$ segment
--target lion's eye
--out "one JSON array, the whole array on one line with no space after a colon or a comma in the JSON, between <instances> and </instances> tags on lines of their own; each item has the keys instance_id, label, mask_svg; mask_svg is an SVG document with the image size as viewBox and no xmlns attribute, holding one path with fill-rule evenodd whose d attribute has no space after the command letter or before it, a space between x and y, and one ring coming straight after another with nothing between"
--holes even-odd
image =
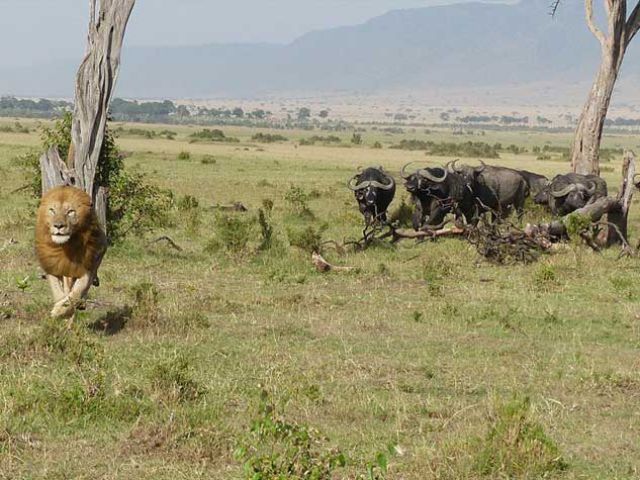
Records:
<instances>
[{"instance_id":1,"label":"lion's eye","mask_svg":"<svg viewBox=\"0 0 640 480\"><path fill-rule=\"evenodd\" d=\"M55 215L55 210L52 208L49 209L49 214L51 215Z\"/></svg>"},{"instance_id":2,"label":"lion's eye","mask_svg":"<svg viewBox=\"0 0 640 480\"><path fill-rule=\"evenodd\" d=\"M67 213L68 216L74 216L76 215L76 211L74 210L69 210Z\"/></svg>"}]
</instances>

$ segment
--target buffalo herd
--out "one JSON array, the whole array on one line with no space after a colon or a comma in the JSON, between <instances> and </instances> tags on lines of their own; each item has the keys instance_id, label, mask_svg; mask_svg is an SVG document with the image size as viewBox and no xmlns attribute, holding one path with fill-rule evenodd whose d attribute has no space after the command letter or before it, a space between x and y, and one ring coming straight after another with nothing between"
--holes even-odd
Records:
<instances>
[{"instance_id":1,"label":"buffalo herd","mask_svg":"<svg viewBox=\"0 0 640 480\"><path fill-rule=\"evenodd\" d=\"M459 165L457 160L448 163L442 167L427 167L410 169L411 163L404 166L401 172L405 188L411 197L414 208L412 223L415 230L438 228L443 225L448 214L452 214L458 223L475 225L483 215L490 214L492 221L506 218L513 210L519 219L523 218L525 199L530 196L536 204L546 206L555 215L566 215L599 198L607 196L607 185L603 179L594 175L583 175L572 173L558 175L551 179L533 172L485 164L482 160L480 166ZM347 184L353 192L367 227L387 223L387 211L396 193L396 180L381 167L370 167L360 171Z\"/></svg>"}]
</instances>

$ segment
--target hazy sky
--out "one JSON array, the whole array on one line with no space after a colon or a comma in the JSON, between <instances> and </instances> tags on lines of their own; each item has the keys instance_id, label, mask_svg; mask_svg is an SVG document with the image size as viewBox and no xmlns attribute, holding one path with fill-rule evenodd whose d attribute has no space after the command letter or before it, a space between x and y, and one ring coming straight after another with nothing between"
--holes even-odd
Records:
<instances>
[{"instance_id":1,"label":"hazy sky","mask_svg":"<svg viewBox=\"0 0 640 480\"><path fill-rule=\"evenodd\" d=\"M457 0L197 0L137 0L127 34L125 45L178 45L223 42L289 42L298 36L311 30L359 23L392 9L409 8L451 3ZM52 58L77 58L83 53L89 0L0 0L0 67L26 65Z\"/></svg>"}]
</instances>

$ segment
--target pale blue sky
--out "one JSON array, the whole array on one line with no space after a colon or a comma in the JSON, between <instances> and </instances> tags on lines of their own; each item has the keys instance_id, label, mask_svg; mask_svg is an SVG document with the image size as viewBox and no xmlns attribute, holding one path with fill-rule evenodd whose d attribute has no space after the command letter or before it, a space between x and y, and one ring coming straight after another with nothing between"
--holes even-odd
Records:
<instances>
[{"instance_id":1,"label":"pale blue sky","mask_svg":"<svg viewBox=\"0 0 640 480\"><path fill-rule=\"evenodd\" d=\"M392 9L420 7L456 2L455 0L226 0L138 0L127 33L126 45L174 45L240 42L288 42L311 30L359 23ZM0 0L0 68L39 63L49 58L77 58L83 53L89 0Z\"/></svg>"}]
</instances>

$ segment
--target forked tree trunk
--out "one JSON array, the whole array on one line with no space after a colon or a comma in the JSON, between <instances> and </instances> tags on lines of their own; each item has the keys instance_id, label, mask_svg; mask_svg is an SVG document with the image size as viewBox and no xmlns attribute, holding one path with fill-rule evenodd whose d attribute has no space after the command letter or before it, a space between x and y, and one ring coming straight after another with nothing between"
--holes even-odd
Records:
<instances>
[{"instance_id":1,"label":"forked tree trunk","mask_svg":"<svg viewBox=\"0 0 640 480\"><path fill-rule=\"evenodd\" d=\"M65 163L60 158L56 149L50 149L41 159L43 193L54 186L61 185L74 185L83 189L91 195L97 213L103 227L106 227L106 194L104 186L95 186L95 178L104 137L108 111L119 69L121 50L127 24L136 0L90 0L90 15L87 52L77 72L72 130L72 143L71 154Z\"/></svg>"},{"instance_id":2,"label":"forked tree trunk","mask_svg":"<svg viewBox=\"0 0 640 480\"><path fill-rule=\"evenodd\" d=\"M628 19L626 0L604 0L607 19L608 35L604 34L596 25L593 18L593 0L585 0L585 7L587 24L590 30L600 43L602 55L601 63L595 80L581 114L575 134L572 152L572 164L575 173L600 175L599 163L600 146L604 124L615 85L627 47L640 26L640 1L635 7Z\"/></svg>"}]
</instances>

